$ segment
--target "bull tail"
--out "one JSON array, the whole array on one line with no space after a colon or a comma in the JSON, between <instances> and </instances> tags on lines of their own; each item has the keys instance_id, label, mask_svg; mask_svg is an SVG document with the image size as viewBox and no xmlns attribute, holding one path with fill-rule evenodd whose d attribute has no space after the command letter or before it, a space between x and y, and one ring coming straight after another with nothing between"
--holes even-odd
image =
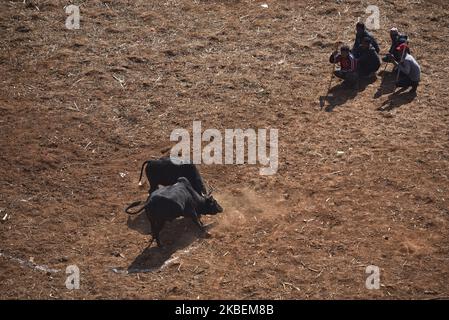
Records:
<instances>
[{"instance_id":1,"label":"bull tail","mask_svg":"<svg viewBox=\"0 0 449 320\"><path fill-rule=\"evenodd\" d=\"M143 185L143 182L141 181L142 179L143 171L145 166L150 160L143 162L142 167L141 165L141 170L140 174L139 181L138 185L141 186Z\"/></svg>"},{"instance_id":2,"label":"bull tail","mask_svg":"<svg viewBox=\"0 0 449 320\"><path fill-rule=\"evenodd\" d=\"M134 215L139 213L144 210L149 201L149 200L145 202L141 201L136 201L132 203L128 206L125 208L125 212L130 215ZM138 206L141 205L143 206L138 210L133 212L132 212L128 210L134 207Z\"/></svg>"}]
</instances>

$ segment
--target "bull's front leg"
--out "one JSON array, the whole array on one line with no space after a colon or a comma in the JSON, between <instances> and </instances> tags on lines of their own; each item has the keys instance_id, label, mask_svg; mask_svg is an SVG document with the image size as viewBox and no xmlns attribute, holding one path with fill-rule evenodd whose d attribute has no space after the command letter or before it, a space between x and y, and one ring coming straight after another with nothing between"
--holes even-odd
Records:
<instances>
[{"instance_id":1,"label":"bull's front leg","mask_svg":"<svg viewBox=\"0 0 449 320\"><path fill-rule=\"evenodd\" d=\"M207 238L211 237L211 236L207 231L200 219L197 213L193 210L192 209L191 216L192 220L198 227L201 230L202 234L203 237Z\"/></svg>"},{"instance_id":2,"label":"bull's front leg","mask_svg":"<svg viewBox=\"0 0 449 320\"><path fill-rule=\"evenodd\" d=\"M198 221L203 228L204 228L204 224L201 220L201 216L199 215L197 215Z\"/></svg>"}]
</instances>

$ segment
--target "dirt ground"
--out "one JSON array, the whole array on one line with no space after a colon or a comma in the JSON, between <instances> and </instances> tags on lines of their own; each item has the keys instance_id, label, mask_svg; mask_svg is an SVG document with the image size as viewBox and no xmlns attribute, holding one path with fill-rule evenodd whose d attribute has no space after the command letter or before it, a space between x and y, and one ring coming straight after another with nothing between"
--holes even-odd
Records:
<instances>
[{"instance_id":1,"label":"dirt ground","mask_svg":"<svg viewBox=\"0 0 449 320\"><path fill-rule=\"evenodd\" d=\"M447 103L449 6L446 0L354 1L267 1L147 0L81 1L20 0L0 2L0 163L1 167L0 222L0 299L137 299L355 299L431 299L449 297L449 111ZM142 216L128 217L122 210L127 204L146 197L147 187L137 187L141 162L167 153L171 146L170 132L177 127L191 130L193 120L202 120L202 128L279 128L279 170L275 176L260 176L258 165L199 165L199 169L208 183L216 188L215 195L226 211L220 215L203 219L210 225L211 238L201 238L192 223L180 219L170 223L161 234L167 248L148 247L148 224ZM373 31L384 53L389 49L388 28L395 26L408 33L413 54L422 66L422 80L416 99L407 94L394 94L392 67L382 65L377 80L354 91L342 89L336 79L322 109L319 100L326 92L332 67L327 61L338 40L352 44L357 17L366 18L365 8L372 3L380 7L381 29ZM69 31L65 26L65 4L80 4L81 29ZM380 267L380 290L368 290L365 286L367 265ZM66 266L77 265L80 271L80 290L66 289ZM41 265L55 270L38 270Z\"/></svg>"}]
</instances>

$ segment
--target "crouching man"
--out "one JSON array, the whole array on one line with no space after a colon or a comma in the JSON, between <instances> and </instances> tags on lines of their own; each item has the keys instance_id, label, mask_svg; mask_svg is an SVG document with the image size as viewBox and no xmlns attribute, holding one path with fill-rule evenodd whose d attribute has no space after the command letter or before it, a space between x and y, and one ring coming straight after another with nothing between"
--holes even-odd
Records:
<instances>
[{"instance_id":1,"label":"crouching man","mask_svg":"<svg viewBox=\"0 0 449 320\"><path fill-rule=\"evenodd\" d=\"M339 62L340 66L340 70L334 71L334 75L339 78L344 80L343 85L350 87L354 87L357 83L358 77L357 72L357 62L353 55L351 54L349 46L345 45L340 48L340 54L338 51L334 51L330 57L329 61L334 64Z\"/></svg>"},{"instance_id":2,"label":"crouching man","mask_svg":"<svg viewBox=\"0 0 449 320\"><path fill-rule=\"evenodd\" d=\"M371 44L371 40L368 36L362 39L362 40L359 52L358 65L358 74L360 78L370 78L375 77L375 74L381 65L380 60L374 48Z\"/></svg>"},{"instance_id":3,"label":"crouching man","mask_svg":"<svg viewBox=\"0 0 449 320\"><path fill-rule=\"evenodd\" d=\"M408 48L406 44L402 44L395 49L402 53L401 54L402 58L400 62L398 62L393 59L392 61L399 69L399 75L398 79L396 83L396 87L400 87L406 89L409 87L411 87L410 93L416 93L420 81L421 71L420 66L411 54L408 53Z\"/></svg>"},{"instance_id":4,"label":"crouching man","mask_svg":"<svg viewBox=\"0 0 449 320\"><path fill-rule=\"evenodd\" d=\"M389 54L388 54L382 58L382 61L387 63L392 62L393 59L398 62L401 60L401 53L397 51L397 47L403 43L407 44L408 40L408 36L404 34L400 34L397 28L393 27L390 31L391 46L389 50ZM411 52L407 49L409 54Z\"/></svg>"}]
</instances>

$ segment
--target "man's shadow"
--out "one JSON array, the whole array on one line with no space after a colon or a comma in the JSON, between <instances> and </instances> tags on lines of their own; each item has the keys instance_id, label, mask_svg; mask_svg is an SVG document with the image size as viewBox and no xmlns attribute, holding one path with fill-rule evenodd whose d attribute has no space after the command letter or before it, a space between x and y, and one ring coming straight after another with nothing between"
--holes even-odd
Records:
<instances>
[{"instance_id":1,"label":"man's shadow","mask_svg":"<svg viewBox=\"0 0 449 320\"><path fill-rule=\"evenodd\" d=\"M363 91L371 84L372 84L377 81L377 75L375 74L371 75L373 76L361 77L359 78L358 83L358 87L357 89L358 93L364 92Z\"/></svg>"},{"instance_id":2,"label":"man's shadow","mask_svg":"<svg viewBox=\"0 0 449 320\"><path fill-rule=\"evenodd\" d=\"M359 92L363 92L369 84L373 84L377 79L374 75L374 77L364 78L359 78L357 85L351 86L346 86L343 81L335 85L331 88L326 96L320 96L320 104L322 107L327 100L328 104L325 109L326 112L331 112L337 107L346 103L346 102L355 98Z\"/></svg>"},{"instance_id":3,"label":"man's shadow","mask_svg":"<svg viewBox=\"0 0 449 320\"><path fill-rule=\"evenodd\" d=\"M405 92L406 89L402 88L401 89L395 92L389 96L387 100L383 103L381 107L378 108L379 111L390 111L403 105L407 104L411 102L415 99L417 95L416 92L408 92L410 91Z\"/></svg>"},{"instance_id":4,"label":"man's shadow","mask_svg":"<svg viewBox=\"0 0 449 320\"><path fill-rule=\"evenodd\" d=\"M201 232L191 219L179 218L166 223L160 234L160 237L163 247L157 247L155 240L152 245L144 249L134 260L127 269L128 273L152 272L160 269L171 257L175 252L187 248L201 236ZM150 233L151 227L144 211L141 214L128 217L127 223L128 227L142 234L148 235L148 243L151 238ZM213 223L205 226L207 231L213 226Z\"/></svg>"},{"instance_id":5,"label":"man's shadow","mask_svg":"<svg viewBox=\"0 0 449 320\"><path fill-rule=\"evenodd\" d=\"M385 70L378 74L381 76L381 83L376 92L374 95L375 100L383 95L389 94L394 92L396 87L395 86L395 82L396 72L391 71L391 72Z\"/></svg>"},{"instance_id":6,"label":"man's shadow","mask_svg":"<svg viewBox=\"0 0 449 320\"><path fill-rule=\"evenodd\" d=\"M331 88L326 96L320 96L320 103L323 108L326 101L329 104L323 109L327 112L331 112L337 107L344 104L349 100L351 100L355 98L357 94L357 90L353 88L349 88L344 86L342 82L336 85Z\"/></svg>"}]
</instances>

